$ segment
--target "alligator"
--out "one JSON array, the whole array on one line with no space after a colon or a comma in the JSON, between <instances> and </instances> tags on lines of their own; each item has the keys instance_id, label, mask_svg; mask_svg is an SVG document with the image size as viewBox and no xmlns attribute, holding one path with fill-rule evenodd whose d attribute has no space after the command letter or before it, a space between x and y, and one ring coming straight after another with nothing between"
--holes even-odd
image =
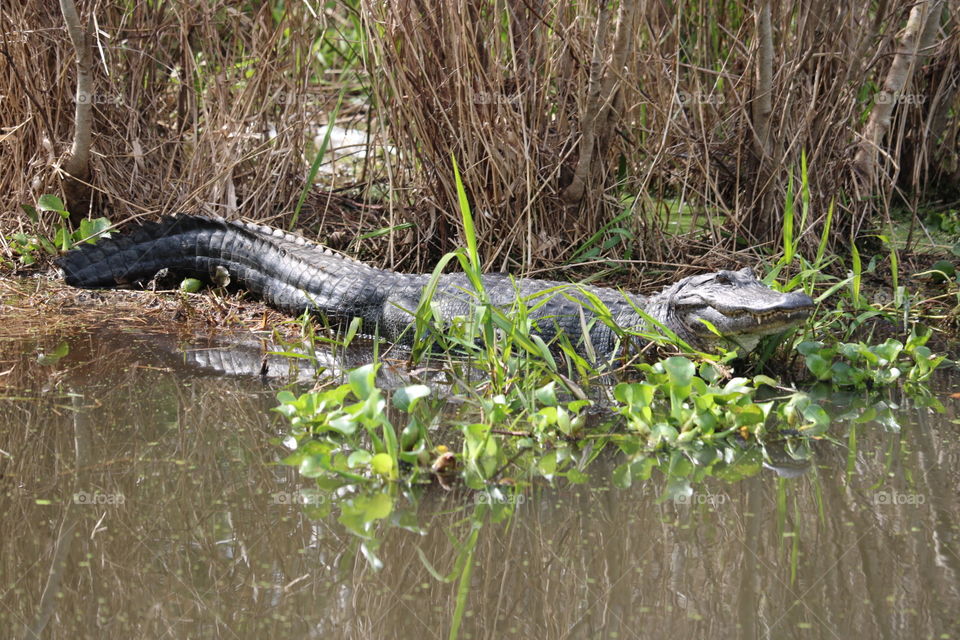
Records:
<instances>
[{"instance_id":1,"label":"alligator","mask_svg":"<svg viewBox=\"0 0 960 640\"><path fill-rule=\"evenodd\" d=\"M128 232L99 239L96 244L82 243L58 260L68 285L84 288L142 287L161 272L177 278L193 277L208 283L230 284L248 290L281 311L297 315L308 311L341 328L360 317L364 333L395 343L412 344L414 315L432 274L407 274L373 267L298 236L258 224L182 214L140 224ZM470 317L479 299L509 313L519 299L526 303L533 334L554 346L562 333L579 352L607 360L624 351L624 334L651 333L664 326L691 347L707 352L720 346L739 347L742 353L753 350L761 338L799 325L813 310L812 298L801 292L779 293L760 282L749 268L684 277L649 298L612 288L494 274L481 275L483 299L464 273L446 273L439 276L431 305L436 319L448 323L459 317Z\"/></svg>"}]
</instances>

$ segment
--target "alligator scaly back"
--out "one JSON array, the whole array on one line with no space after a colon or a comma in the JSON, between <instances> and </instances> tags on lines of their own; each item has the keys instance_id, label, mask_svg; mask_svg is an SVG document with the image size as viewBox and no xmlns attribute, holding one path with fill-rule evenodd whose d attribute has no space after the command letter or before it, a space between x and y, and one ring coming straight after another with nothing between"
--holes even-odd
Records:
<instances>
[{"instance_id":1,"label":"alligator scaly back","mask_svg":"<svg viewBox=\"0 0 960 640\"><path fill-rule=\"evenodd\" d=\"M68 285L85 288L111 288L143 285L163 269L178 278L193 277L208 283L217 282L219 269L226 269L233 283L261 297L272 306L291 314L298 314L308 309L321 310L337 320L341 311L349 317L367 317L380 302L370 289L388 290L390 281L401 274L372 268L356 260L290 234L254 224L197 216L178 216L141 224L130 231L98 241L95 245L81 244L58 260ZM356 295L359 287L364 289L364 297Z\"/></svg>"},{"instance_id":2,"label":"alligator scaly back","mask_svg":"<svg viewBox=\"0 0 960 640\"><path fill-rule=\"evenodd\" d=\"M84 244L66 254L59 262L68 284L89 289L141 285L163 270L176 277L193 277L208 282L219 282L219 274L225 269L232 283L261 297L269 304L292 315L307 311L324 316L332 325L342 325L360 317L365 333L394 342L408 342L413 336L409 328L430 274L405 274L375 268L294 235L259 225L197 216L177 216L142 225L129 232L98 241L96 245ZM650 299L614 289L495 274L482 276L485 299L495 306L507 311L522 297L535 332L548 344L563 333L583 353L593 352L603 360L616 355L617 332L592 312L594 301L603 303L614 326L627 330L643 329L647 313L696 348L709 349L718 341L714 329L731 342L752 350L760 336L793 327L809 315L814 303L804 293L780 293L759 282L749 269L685 277ZM477 298L466 275L453 273L440 276L432 302L437 321L448 322L457 317L471 317Z\"/></svg>"}]
</instances>

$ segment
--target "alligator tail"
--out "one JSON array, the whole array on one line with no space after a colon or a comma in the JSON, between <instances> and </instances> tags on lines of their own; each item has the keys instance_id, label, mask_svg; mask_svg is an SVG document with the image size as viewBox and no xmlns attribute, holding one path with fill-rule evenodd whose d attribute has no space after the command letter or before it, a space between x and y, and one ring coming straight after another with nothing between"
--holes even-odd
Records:
<instances>
[{"instance_id":1,"label":"alligator tail","mask_svg":"<svg viewBox=\"0 0 960 640\"><path fill-rule=\"evenodd\" d=\"M235 268L248 261L243 258L256 250L257 238L244 227L221 220L196 216L167 217L158 222L146 222L131 231L98 240L96 244L85 243L68 252L57 261L64 274L64 280L71 286L92 289L135 286L148 281L164 268L181 277L194 277L209 283L215 275L217 266L223 266L232 272L230 263L236 263Z\"/></svg>"},{"instance_id":2,"label":"alligator tail","mask_svg":"<svg viewBox=\"0 0 960 640\"><path fill-rule=\"evenodd\" d=\"M270 304L288 313L299 314L307 308L337 316L358 312L351 304L362 282L376 271L354 260L290 235L255 225L197 216L177 216L143 224L134 229L112 237L100 239L96 244L83 244L65 254L58 262L67 284L83 288L108 288L142 285L164 269L175 278L193 277L208 283L217 282L219 267L226 269L233 284L264 298Z\"/></svg>"}]
</instances>

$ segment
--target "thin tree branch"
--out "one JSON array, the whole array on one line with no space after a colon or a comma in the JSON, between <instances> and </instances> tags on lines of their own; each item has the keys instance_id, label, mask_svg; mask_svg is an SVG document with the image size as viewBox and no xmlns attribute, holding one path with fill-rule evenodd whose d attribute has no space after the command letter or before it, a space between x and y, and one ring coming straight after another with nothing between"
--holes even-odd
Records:
<instances>
[{"instance_id":1,"label":"thin tree branch","mask_svg":"<svg viewBox=\"0 0 960 640\"><path fill-rule=\"evenodd\" d=\"M930 48L936 35L942 10L943 0L920 0L913 7L901 37L899 50L894 58L885 80L883 89L877 96L854 161L854 167L861 177L869 180L874 176L877 169L879 152L882 148L883 140L891 125L892 114L899 95L912 78L914 72L926 53Z\"/></svg>"}]
</instances>

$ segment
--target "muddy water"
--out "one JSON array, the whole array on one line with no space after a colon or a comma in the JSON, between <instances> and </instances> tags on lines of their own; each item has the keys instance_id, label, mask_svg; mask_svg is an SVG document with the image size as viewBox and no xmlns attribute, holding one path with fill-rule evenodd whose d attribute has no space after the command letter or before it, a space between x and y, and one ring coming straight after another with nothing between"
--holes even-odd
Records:
<instances>
[{"instance_id":1,"label":"muddy water","mask_svg":"<svg viewBox=\"0 0 960 640\"><path fill-rule=\"evenodd\" d=\"M904 409L900 433L873 424L838 428L836 443L822 442L807 473L781 475L760 467L736 477L706 479L684 500L663 500L668 479L656 471L650 481L617 490L609 481L617 457L603 458L589 468L590 482L579 486L541 484L493 510L472 494L432 487L378 497L309 495L313 485L277 462L283 451L276 441L284 424L269 411L280 381L215 373L174 336L135 334L101 328L73 335L0 340L0 637L53 638L211 637L447 638L456 625L462 638L847 638L960 638L960 440L955 405L943 415ZM385 499L393 511L363 540L345 527L340 503ZM374 552L384 566L376 571L364 552Z\"/></svg>"}]
</instances>

